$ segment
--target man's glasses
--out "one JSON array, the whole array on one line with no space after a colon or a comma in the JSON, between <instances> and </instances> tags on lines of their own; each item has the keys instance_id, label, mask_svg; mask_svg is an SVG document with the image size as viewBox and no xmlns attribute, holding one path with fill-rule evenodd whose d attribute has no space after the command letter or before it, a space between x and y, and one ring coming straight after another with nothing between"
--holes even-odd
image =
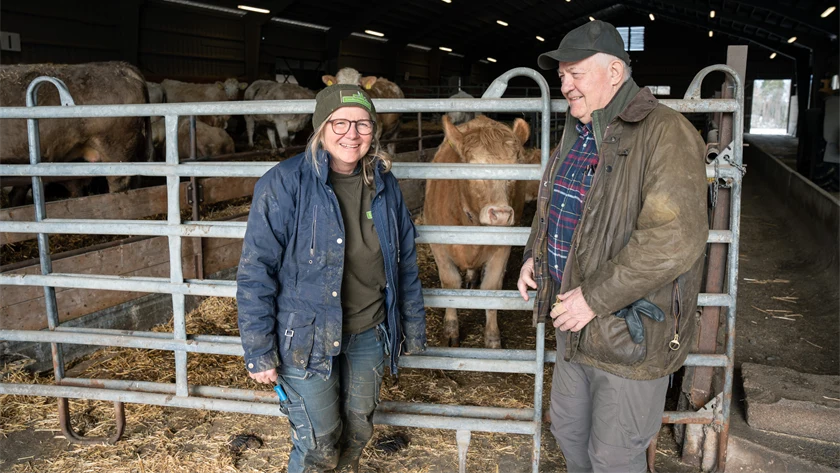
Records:
<instances>
[{"instance_id":1,"label":"man's glasses","mask_svg":"<svg viewBox=\"0 0 840 473\"><path fill-rule=\"evenodd\" d=\"M360 135L369 135L373 132L375 123L373 120L367 119L357 120L336 119L327 121L329 122L334 133L338 135L343 135L349 132L351 125L355 123L357 133Z\"/></svg>"}]
</instances>

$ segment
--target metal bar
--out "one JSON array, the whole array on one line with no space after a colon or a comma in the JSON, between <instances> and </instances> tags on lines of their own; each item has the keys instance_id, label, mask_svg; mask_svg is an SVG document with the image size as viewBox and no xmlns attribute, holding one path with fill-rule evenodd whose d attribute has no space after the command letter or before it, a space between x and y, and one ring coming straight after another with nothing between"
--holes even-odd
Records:
<instances>
[{"instance_id":1,"label":"metal bar","mask_svg":"<svg viewBox=\"0 0 840 473\"><path fill-rule=\"evenodd\" d=\"M97 234L110 235L167 236L225 238L244 238L247 222L218 221L186 222L179 225L170 225L162 221L77 219L48 219L42 222L21 221L17 222L0 222L0 232L13 233ZM418 235L416 243L502 245L521 246L525 245L530 231L527 227L449 226L417 225ZM732 243L732 232L710 232L708 243Z\"/></svg>"},{"instance_id":2,"label":"metal bar","mask_svg":"<svg viewBox=\"0 0 840 473\"><path fill-rule=\"evenodd\" d=\"M487 419L528 421L532 419L534 410L530 408L507 408L476 406L450 405L444 405L423 403L383 401L378 407L377 412L425 415L440 415L456 417L487 418Z\"/></svg>"},{"instance_id":3,"label":"metal bar","mask_svg":"<svg viewBox=\"0 0 840 473\"><path fill-rule=\"evenodd\" d=\"M176 394L176 386L171 383L164 383L129 380L117 380L82 378L64 378L61 386L68 386L85 387L138 392L148 392L166 394ZM272 391L259 391L231 388L209 386L189 385L189 394L195 396L228 400L265 403L276 406L278 401L276 393Z\"/></svg>"},{"instance_id":4,"label":"metal bar","mask_svg":"<svg viewBox=\"0 0 840 473\"><path fill-rule=\"evenodd\" d=\"M158 163L43 163L36 165L0 164L0 176L68 176L79 177L140 175L144 176L255 177L260 177L277 163L261 162L230 162L224 163L206 162L191 163L176 166ZM394 176L401 179L459 179L536 180L540 178L540 165L532 164L505 165L499 164L447 164L395 162L392 169ZM741 179L741 173L735 167L721 164L718 168L718 176L725 179L737 180ZM708 179L715 177L714 165L708 165L706 173Z\"/></svg>"},{"instance_id":5,"label":"metal bar","mask_svg":"<svg viewBox=\"0 0 840 473\"><path fill-rule=\"evenodd\" d=\"M492 360L480 360L462 359L443 357L419 356L408 356L399 358L399 367L406 368L435 369L480 372L515 373L521 373L534 374L536 371L534 361L519 361L498 359Z\"/></svg>"},{"instance_id":6,"label":"metal bar","mask_svg":"<svg viewBox=\"0 0 840 473\"><path fill-rule=\"evenodd\" d=\"M82 387L49 385L28 385L12 383L0 383L0 393L11 395L28 395L85 399L130 403L135 403L174 407L212 410L226 412L263 415L280 417L281 413L277 405L264 403L177 396L166 394L120 391Z\"/></svg>"},{"instance_id":7,"label":"metal bar","mask_svg":"<svg viewBox=\"0 0 840 473\"><path fill-rule=\"evenodd\" d=\"M488 419L454 418L442 416L406 414L382 412L377 410L374 414L374 424L437 429L460 430L534 435L538 429L532 421L507 421Z\"/></svg>"},{"instance_id":8,"label":"metal bar","mask_svg":"<svg viewBox=\"0 0 840 473\"><path fill-rule=\"evenodd\" d=\"M663 413L663 423L672 424L711 424L715 421L713 412L711 411L698 412L686 411L667 411Z\"/></svg>"},{"instance_id":9,"label":"metal bar","mask_svg":"<svg viewBox=\"0 0 840 473\"><path fill-rule=\"evenodd\" d=\"M174 283L163 278L143 277L131 277L96 275L53 273L49 275L0 274L0 285L50 285L58 287L126 291L131 292L164 293L188 295L230 297L235 297L236 285L235 281L217 280L186 280L181 283ZM532 303L522 300L517 290L509 290L429 289L423 289L426 306L433 307L474 308L512 310L532 310ZM731 306L733 299L729 294L705 294L701 293L698 298L698 305L706 306L710 305Z\"/></svg>"},{"instance_id":10,"label":"metal bar","mask_svg":"<svg viewBox=\"0 0 840 473\"><path fill-rule=\"evenodd\" d=\"M244 352L241 345L223 342L208 342L192 340L176 340L171 337L165 338L156 338L137 335L132 336L84 333L74 333L51 331L9 330L0 330L0 339L11 341L64 343L99 346L111 346L129 348L135 348L224 355L243 356Z\"/></svg>"},{"instance_id":11,"label":"metal bar","mask_svg":"<svg viewBox=\"0 0 840 473\"><path fill-rule=\"evenodd\" d=\"M37 92L44 83L51 83L57 88L62 106L73 106L74 102L64 82L59 79L40 77L32 81L27 88L26 95L26 108L35 109L37 105ZM41 160L41 146L38 119L27 119L27 125L29 157L31 166L38 166ZM35 220L40 223L47 218L43 183L39 177L32 176L32 185L33 205L35 212ZM59 324L57 304L54 287L44 285L44 297L48 326L49 330L54 330ZM49 246L49 236L45 233L38 232L37 238L41 275L49 275L52 271L52 267ZM62 351L60 346L54 343L51 346L51 351L55 381L59 383L64 376L65 365Z\"/></svg>"}]
</instances>

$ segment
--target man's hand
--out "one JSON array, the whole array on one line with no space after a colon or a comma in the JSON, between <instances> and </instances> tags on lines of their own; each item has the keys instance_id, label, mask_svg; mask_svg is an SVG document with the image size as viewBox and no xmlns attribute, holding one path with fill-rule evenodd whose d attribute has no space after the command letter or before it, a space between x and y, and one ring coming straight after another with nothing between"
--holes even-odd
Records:
<instances>
[{"instance_id":1,"label":"man's hand","mask_svg":"<svg viewBox=\"0 0 840 473\"><path fill-rule=\"evenodd\" d=\"M583 296L580 288L576 288L568 292L558 295L558 301L552 307L550 314L553 320L553 326L561 330L566 331L578 332L594 318L595 314L588 305Z\"/></svg>"},{"instance_id":2,"label":"man's hand","mask_svg":"<svg viewBox=\"0 0 840 473\"><path fill-rule=\"evenodd\" d=\"M271 369L257 373L249 373L249 377L255 380L260 383L269 384L274 384L278 377L277 371L275 367Z\"/></svg>"},{"instance_id":3,"label":"man's hand","mask_svg":"<svg viewBox=\"0 0 840 473\"><path fill-rule=\"evenodd\" d=\"M517 287L521 295L525 301L529 301L529 296L527 292L529 287L536 290L537 285L534 279L534 262L533 258L528 258L521 268L519 278L517 283Z\"/></svg>"}]
</instances>

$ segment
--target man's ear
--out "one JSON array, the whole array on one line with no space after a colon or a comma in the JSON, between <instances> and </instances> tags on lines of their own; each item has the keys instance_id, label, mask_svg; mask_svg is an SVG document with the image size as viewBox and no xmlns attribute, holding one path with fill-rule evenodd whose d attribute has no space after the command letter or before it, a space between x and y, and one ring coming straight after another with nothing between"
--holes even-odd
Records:
<instances>
[{"instance_id":1,"label":"man's ear","mask_svg":"<svg viewBox=\"0 0 840 473\"><path fill-rule=\"evenodd\" d=\"M617 59L610 62L608 70L610 77L610 83L614 86L619 85L623 82L624 69L623 62Z\"/></svg>"}]
</instances>

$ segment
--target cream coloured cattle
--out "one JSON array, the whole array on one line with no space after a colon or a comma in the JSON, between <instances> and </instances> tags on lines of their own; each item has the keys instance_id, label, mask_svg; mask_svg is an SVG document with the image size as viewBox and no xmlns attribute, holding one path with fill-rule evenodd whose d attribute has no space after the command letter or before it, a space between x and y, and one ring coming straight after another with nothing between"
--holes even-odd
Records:
<instances>
[{"instance_id":1,"label":"cream coloured cattle","mask_svg":"<svg viewBox=\"0 0 840 473\"><path fill-rule=\"evenodd\" d=\"M382 77L370 76L363 76L356 70L346 66L337 72L336 76L326 75L322 77L323 82L328 86L335 84L354 84L365 88L373 99L394 99L405 98L402 90L394 83ZM399 136L400 120L400 114L394 113L390 114L378 114L378 126L381 131L380 140L394 140ZM389 154L394 155L396 148L396 143L389 143L387 146Z\"/></svg>"},{"instance_id":2,"label":"cream coloured cattle","mask_svg":"<svg viewBox=\"0 0 840 473\"><path fill-rule=\"evenodd\" d=\"M234 141L224 129L208 125L196 119L196 157L216 156L235 152ZM183 117L179 119L178 134L179 159L188 159L190 155L190 141L189 118ZM164 119L157 119L152 124L154 147L162 149L166 140Z\"/></svg>"},{"instance_id":3,"label":"cream coloured cattle","mask_svg":"<svg viewBox=\"0 0 840 473\"><path fill-rule=\"evenodd\" d=\"M210 84L181 82L176 80L166 79L160 83L165 93L166 101L170 103L197 102L213 102L234 101L238 99L239 92L247 88L247 83L241 82L234 78L230 78L222 82L217 82ZM197 119L210 125L226 129L230 115L220 115L218 116L199 116Z\"/></svg>"},{"instance_id":4,"label":"cream coloured cattle","mask_svg":"<svg viewBox=\"0 0 840 473\"><path fill-rule=\"evenodd\" d=\"M459 125L468 122L478 116L482 114L478 112L451 111L446 114L450 119L454 125ZM454 99L470 99L474 97L468 93L460 90L448 98Z\"/></svg>"},{"instance_id":5,"label":"cream coloured cattle","mask_svg":"<svg viewBox=\"0 0 840 473\"><path fill-rule=\"evenodd\" d=\"M153 82L147 82L147 85L149 93L149 103L167 103L166 95L165 91L161 85L161 84Z\"/></svg>"},{"instance_id":6,"label":"cream coloured cattle","mask_svg":"<svg viewBox=\"0 0 840 473\"><path fill-rule=\"evenodd\" d=\"M311 118L311 114L269 114L265 115L245 115L249 146L254 147L253 137L256 124L268 124L267 134L273 150L277 148L274 132L275 127L280 140L280 145L284 148L288 146L295 133L304 129ZM281 84L274 81L264 80L259 80L253 82L245 91L244 100L302 100L315 98L315 92L296 84L286 83Z\"/></svg>"},{"instance_id":7,"label":"cream coloured cattle","mask_svg":"<svg viewBox=\"0 0 840 473\"><path fill-rule=\"evenodd\" d=\"M524 187L514 181L498 180L427 180L424 209L424 224L429 225L493 226L513 226L520 220L524 204ZM523 144L529 138L530 128L524 120L516 119L512 128L482 116L457 127L444 115L443 122L447 145L439 146L432 163L503 164L524 164ZM457 289L462 287L461 271L465 271L468 285L473 287L481 275L480 289L485 290L501 289L505 268L511 251L510 246L430 244L437 265L442 286L446 289ZM496 310L487 310L484 337L485 347L500 348L501 344ZM456 309L447 307L444 320L444 337L450 346L459 346L459 329Z\"/></svg>"}]
</instances>

